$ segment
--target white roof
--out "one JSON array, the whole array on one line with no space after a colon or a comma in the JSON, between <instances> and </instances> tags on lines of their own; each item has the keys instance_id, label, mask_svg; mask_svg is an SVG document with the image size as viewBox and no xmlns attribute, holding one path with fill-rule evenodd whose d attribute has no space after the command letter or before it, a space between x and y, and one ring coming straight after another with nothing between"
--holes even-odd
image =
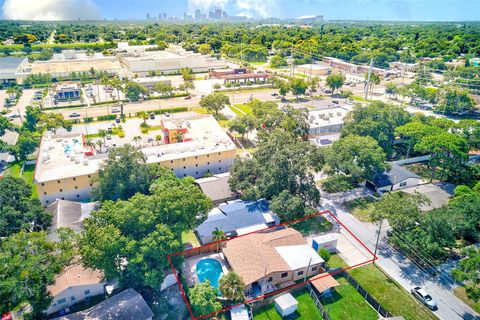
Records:
<instances>
[{"instance_id":1,"label":"white roof","mask_svg":"<svg viewBox=\"0 0 480 320\"><path fill-rule=\"evenodd\" d=\"M249 316L248 311L245 305L241 305L236 307L235 307L230 310L231 319L234 320L249 320Z\"/></svg>"},{"instance_id":2,"label":"white roof","mask_svg":"<svg viewBox=\"0 0 480 320\"><path fill-rule=\"evenodd\" d=\"M325 262L312 247L308 245L296 245L294 246L281 246L275 248L277 251L292 270L308 267L309 264L313 265Z\"/></svg>"},{"instance_id":3,"label":"white roof","mask_svg":"<svg viewBox=\"0 0 480 320\"><path fill-rule=\"evenodd\" d=\"M249 226L242 228L236 229L237 235L241 235L250 233L261 230L267 229L269 227L264 223L262 224L257 224L250 226Z\"/></svg>"},{"instance_id":4,"label":"white roof","mask_svg":"<svg viewBox=\"0 0 480 320\"><path fill-rule=\"evenodd\" d=\"M314 241L318 243L324 243L326 242L338 240L338 237L334 234L333 234L329 233L331 234L327 234L319 236L318 236L312 239L312 241Z\"/></svg>"},{"instance_id":5,"label":"white roof","mask_svg":"<svg viewBox=\"0 0 480 320\"><path fill-rule=\"evenodd\" d=\"M280 296L274 300L277 305L283 310L285 310L293 306L297 306L298 304L297 300L289 293L287 293L285 294Z\"/></svg>"}]
</instances>

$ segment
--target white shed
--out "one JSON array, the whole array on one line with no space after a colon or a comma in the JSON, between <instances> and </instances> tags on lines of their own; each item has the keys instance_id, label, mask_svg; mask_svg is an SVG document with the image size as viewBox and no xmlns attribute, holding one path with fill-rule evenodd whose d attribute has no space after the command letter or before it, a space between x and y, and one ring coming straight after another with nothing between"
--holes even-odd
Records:
<instances>
[{"instance_id":1,"label":"white shed","mask_svg":"<svg viewBox=\"0 0 480 320\"><path fill-rule=\"evenodd\" d=\"M235 307L230 310L231 319L234 320L248 320L250 319L248 311L245 305L241 305L236 307Z\"/></svg>"},{"instance_id":2,"label":"white shed","mask_svg":"<svg viewBox=\"0 0 480 320\"><path fill-rule=\"evenodd\" d=\"M338 238L335 234L327 234L319 236L318 236L312 239L312 247L317 251L323 248L329 251L330 252L335 252L336 250Z\"/></svg>"},{"instance_id":3,"label":"white shed","mask_svg":"<svg viewBox=\"0 0 480 320\"><path fill-rule=\"evenodd\" d=\"M275 306L274 306L278 313L283 317L284 317L288 316L292 314L296 311L298 306L298 302L296 300L290 293L287 293L281 296L280 296L274 300L275 302Z\"/></svg>"}]
</instances>

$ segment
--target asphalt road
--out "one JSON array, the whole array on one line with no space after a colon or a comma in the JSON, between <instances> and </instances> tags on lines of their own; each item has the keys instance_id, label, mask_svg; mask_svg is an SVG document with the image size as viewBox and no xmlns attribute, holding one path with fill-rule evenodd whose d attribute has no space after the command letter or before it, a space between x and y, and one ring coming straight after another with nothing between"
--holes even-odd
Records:
<instances>
[{"instance_id":1,"label":"asphalt road","mask_svg":"<svg viewBox=\"0 0 480 320\"><path fill-rule=\"evenodd\" d=\"M386 273L408 291L413 287L417 285L427 289L437 301L438 309L433 312L438 318L445 320L467 320L480 319L480 315L454 295L452 291L455 285L447 273L443 273L439 276L434 277L430 276L400 253L395 250L388 244L384 232L379 243L378 259L376 262ZM337 216L344 225L348 228L373 252L376 240L376 228L373 224L361 222L348 212L344 211L340 205L346 198L343 196L336 199L328 198L324 195L322 199L325 209L329 210ZM387 229L384 224L383 230Z\"/></svg>"},{"instance_id":2,"label":"asphalt road","mask_svg":"<svg viewBox=\"0 0 480 320\"><path fill-rule=\"evenodd\" d=\"M184 97L158 100L151 100L124 104L124 112L127 116L129 113L133 114L140 111L149 111L179 107L187 107L190 109L199 107L201 96L198 95L186 100ZM246 91L231 93L227 93L232 104L236 104L245 103L249 101L251 97L265 101L274 100L281 101L278 97L272 95L272 93L279 91L275 89L258 89L256 90ZM82 116L73 119L82 119L85 117L95 117L108 114L110 112L111 106L98 106L94 107L87 107L51 110L50 112L62 113L66 119L70 119L69 116L72 113L78 113Z\"/></svg>"}]
</instances>

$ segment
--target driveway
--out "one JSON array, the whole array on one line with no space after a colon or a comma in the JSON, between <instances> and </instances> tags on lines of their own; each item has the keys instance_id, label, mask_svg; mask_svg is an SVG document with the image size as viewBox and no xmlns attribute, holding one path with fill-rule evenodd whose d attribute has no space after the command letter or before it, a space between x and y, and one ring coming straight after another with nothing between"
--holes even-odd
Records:
<instances>
[{"instance_id":1,"label":"driveway","mask_svg":"<svg viewBox=\"0 0 480 320\"><path fill-rule=\"evenodd\" d=\"M401 285L405 290L409 291L414 286L418 285L427 289L434 297L438 303L438 310L433 312L438 318L446 320L453 320L468 319L466 320L480 319L480 315L464 303L453 294L452 290L456 285L448 274L444 272L441 275L433 277L428 274L401 254L393 249L386 241L385 232L387 228L383 228L383 230L379 244L378 259L375 263L381 268L391 277ZM337 216L339 220L367 246L370 250L374 251L376 236L376 227L371 223L365 223L358 220L352 215L345 211L341 205L343 201L341 196L336 199L330 199L324 196L323 199L323 208L329 210Z\"/></svg>"}]
</instances>

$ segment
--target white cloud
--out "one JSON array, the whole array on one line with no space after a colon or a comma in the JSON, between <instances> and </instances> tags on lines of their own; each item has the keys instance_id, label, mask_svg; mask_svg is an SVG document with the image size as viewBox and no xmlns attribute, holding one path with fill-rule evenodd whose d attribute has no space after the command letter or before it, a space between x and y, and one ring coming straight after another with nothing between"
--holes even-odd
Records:
<instances>
[{"instance_id":1,"label":"white cloud","mask_svg":"<svg viewBox=\"0 0 480 320\"><path fill-rule=\"evenodd\" d=\"M96 19L100 18L99 12L93 0L5 0L2 9L3 18L13 20L67 20L88 19Z\"/></svg>"},{"instance_id":2,"label":"white cloud","mask_svg":"<svg viewBox=\"0 0 480 320\"><path fill-rule=\"evenodd\" d=\"M218 7L224 9L228 7L232 8L235 12L235 14L244 16L253 17L251 16L260 17L266 17L274 15L278 8L277 3L278 0L188 0L188 7L190 10L199 9L206 11L213 8Z\"/></svg>"}]
</instances>

